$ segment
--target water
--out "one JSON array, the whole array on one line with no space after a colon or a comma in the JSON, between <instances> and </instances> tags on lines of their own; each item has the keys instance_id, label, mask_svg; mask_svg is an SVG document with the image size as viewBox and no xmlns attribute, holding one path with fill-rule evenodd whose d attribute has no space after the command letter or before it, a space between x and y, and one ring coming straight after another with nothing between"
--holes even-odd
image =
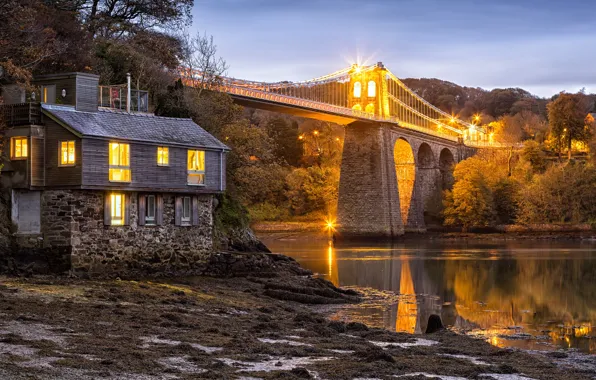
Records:
<instances>
[{"instance_id":1,"label":"water","mask_svg":"<svg viewBox=\"0 0 596 380\"><path fill-rule=\"evenodd\" d=\"M339 286L363 289L373 298L362 305L348 306L337 311L335 318L361 321L371 325L398 331L423 333L430 314L439 314L447 327L456 331L480 337L499 347L515 347L534 350L575 349L588 353L596 352L596 241L498 241L470 243L422 238L417 240L394 243L338 244L332 245L325 236L290 234L263 235L264 242L272 251L292 256L305 267Z\"/></svg>"}]
</instances>

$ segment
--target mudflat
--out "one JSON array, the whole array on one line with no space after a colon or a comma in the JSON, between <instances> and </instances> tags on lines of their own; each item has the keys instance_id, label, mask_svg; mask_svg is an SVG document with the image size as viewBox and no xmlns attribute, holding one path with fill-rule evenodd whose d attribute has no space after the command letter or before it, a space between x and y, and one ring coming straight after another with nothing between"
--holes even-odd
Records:
<instances>
[{"instance_id":1,"label":"mudflat","mask_svg":"<svg viewBox=\"0 0 596 380\"><path fill-rule=\"evenodd\" d=\"M593 379L596 374L588 368L575 366L565 354L545 355L497 348L486 342L443 330L432 334L412 335L370 328L362 324L329 320L306 304L358 302L359 295L336 288L326 281L286 272L258 277L155 279L138 281L120 280L89 280L47 277L24 278L0 276L0 379L303 379L409 378L474 379Z\"/></svg>"}]
</instances>

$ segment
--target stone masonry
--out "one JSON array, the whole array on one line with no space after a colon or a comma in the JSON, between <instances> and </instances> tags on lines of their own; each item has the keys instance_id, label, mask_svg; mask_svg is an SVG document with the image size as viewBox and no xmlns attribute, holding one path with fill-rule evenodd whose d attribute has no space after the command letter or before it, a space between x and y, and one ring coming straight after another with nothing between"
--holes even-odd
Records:
<instances>
[{"instance_id":1,"label":"stone masonry","mask_svg":"<svg viewBox=\"0 0 596 380\"><path fill-rule=\"evenodd\" d=\"M104 192L83 190L47 190L42 192L42 232L44 248L70 247L70 268L75 273L86 273L90 275L179 274L198 274L206 264L213 247L212 235L213 223L212 215L213 203L213 195L199 195L198 202L200 224L196 226L176 226L174 218L175 208L175 195L163 194L163 226L138 226L137 193L130 192L130 226L104 226Z\"/></svg>"},{"instance_id":2,"label":"stone masonry","mask_svg":"<svg viewBox=\"0 0 596 380\"><path fill-rule=\"evenodd\" d=\"M426 231L425 220L425 213L436 213L440 207L441 192L445 187L454 164L472 155L475 151L458 143L393 126L371 123L357 122L346 126L340 178L337 219L338 227L337 238L380 237L396 237L408 232L422 232Z\"/></svg>"}]
</instances>

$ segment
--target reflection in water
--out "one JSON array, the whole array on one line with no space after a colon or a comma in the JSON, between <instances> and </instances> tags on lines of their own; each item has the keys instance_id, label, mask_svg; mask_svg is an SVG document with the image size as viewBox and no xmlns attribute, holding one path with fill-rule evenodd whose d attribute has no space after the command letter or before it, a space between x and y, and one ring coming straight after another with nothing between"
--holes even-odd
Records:
<instances>
[{"instance_id":1,"label":"reflection in water","mask_svg":"<svg viewBox=\"0 0 596 380\"><path fill-rule=\"evenodd\" d=\"M570 242L561 243L509 242L477 244L438 242L407 242L361 246L353 245L334 246L325 239L306 237L279 238L272 235L264 238L265 243L275 252L280 252L295 257L302 265L324 276L338 286L354 286L398 293L397 300L390 305L359 307L342 311L373 325L413 333L424 332L430 314L440 314L444 323L452 329L483 337L495 345L536 349L551 349L555 347L578 348L582 351L596 353L596 332L593 327L596 322L596 246L590 243Z\"/></svg>"},{"instance_id":2,"label":"reflection in water","mask_svg":"<svg viewBox=\"0 0 596 380\"><path fill-rule=\"evenodd\" d=\"M410 265L408 260L403 259L401 262L401 267L399 292L403 297L398 303L395 330L398 331L412 333L421 333L419 323L417 323L418 311L418 306L416 302L416 294L414 291L414 286L410 269Z\"/></svg>"}]
</instances>

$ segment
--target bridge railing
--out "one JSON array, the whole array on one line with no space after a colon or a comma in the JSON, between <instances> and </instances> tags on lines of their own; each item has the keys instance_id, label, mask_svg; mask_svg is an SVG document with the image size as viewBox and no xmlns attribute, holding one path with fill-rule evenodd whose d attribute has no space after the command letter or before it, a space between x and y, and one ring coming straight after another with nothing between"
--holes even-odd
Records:
<instances>
[{"instance_id":1,"label":"bridge railing","mask_svg":"<svg viewBox=\"0 0 596 380\"><path fill-rule=\"evenodd\" d=\"M354 118L365 119L396 124L404 128L415 130L424 133L433 135L442 138L454 141L458 141L458 137L427 128L404 122L395 117L381 117L359 110L355 110L350 108L342 107L320 102L273 93L246 87L241 87L235 86L225 85L220 87L220 91L226 92L230 94L276 102L318 110Z\"/></svg>"}]
</instances>

